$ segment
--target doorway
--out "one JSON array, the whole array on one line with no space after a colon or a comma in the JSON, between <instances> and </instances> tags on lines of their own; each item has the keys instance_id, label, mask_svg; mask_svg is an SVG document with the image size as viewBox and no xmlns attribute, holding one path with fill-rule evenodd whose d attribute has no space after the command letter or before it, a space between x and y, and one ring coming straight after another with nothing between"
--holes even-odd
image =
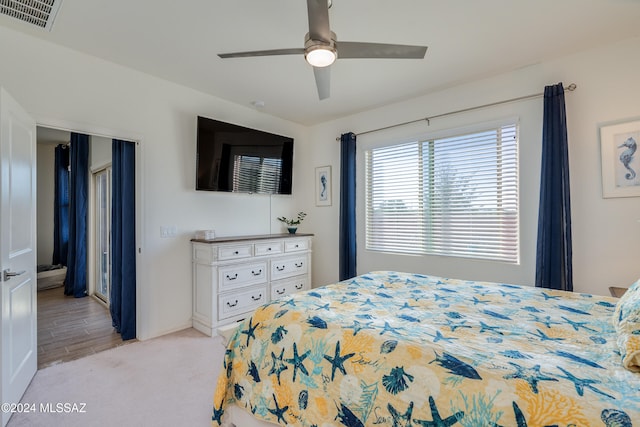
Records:
<instances>
[{"instance_id":1,"label":"doorway","mask_svg":"<svg viewBox=\"0 0 640 427\"><path fill-rule=\"evenodd\" d=\"M114 330L110 313L111 259L110 251L111 217L111 154L112 138L90 135L87 228L87 298L64 297L63 277L56 285L38 291L38 368L75 359L133 341L123 341L120 335ZM37 216L38 266L51 263L53 231L53 152L56 146L70 142L70 131L38 126L37 131L37 201Z\"/></svg>"}]
</instances>

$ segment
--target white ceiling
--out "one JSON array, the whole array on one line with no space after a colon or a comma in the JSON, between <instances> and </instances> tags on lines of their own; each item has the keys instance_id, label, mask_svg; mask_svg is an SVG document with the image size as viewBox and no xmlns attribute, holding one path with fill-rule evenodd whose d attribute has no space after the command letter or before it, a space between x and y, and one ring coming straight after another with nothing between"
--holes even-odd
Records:
<instances>
[{"instance_id":1,"label":"white ceiling","mask_svg":"<svg viewBox=\"0 0 640 427\"><path fill-rule=\"evenodd\" d=\"M70 132L62 130L43 127L37 126L37 142L40 144L55 145L69 143L70 141Z\"/></svg>"},{"instance_id":2,"label":"white ceiling","mask_svg":"<svg viewBox=\"0 0 640 427\"><path fill-rule=\"evenodd\" d=\"M238 51L302 47L308 24L305 0L180 0L63 0L51 33L0 15L0 23L26 33L250 107L254 101L264 101L262 112L307 125L318 123L473 80L520 68L593 47L640 35L640 0L334 0L329 13L331 27L339 40L421 45L429 46L424 60L360 59L340 59L331 67L331 98L318 101L312 68L305 63L303 55L225 59L218 58L217 54Z\"/></svg>"}]
</instances>

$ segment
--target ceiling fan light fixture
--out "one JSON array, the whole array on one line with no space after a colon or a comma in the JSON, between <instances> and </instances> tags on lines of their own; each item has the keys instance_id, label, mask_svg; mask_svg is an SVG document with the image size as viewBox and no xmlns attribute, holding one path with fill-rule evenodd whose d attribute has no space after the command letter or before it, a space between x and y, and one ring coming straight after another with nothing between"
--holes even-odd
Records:
<instances>
[{"instance_id":1,"label":"ceiling fan light fixture","mask_svg":"<svg viewBox=\"0 0 640 427\"><path fill-rule=\"evenodd\" d=\"M334 47L328 46L315 46L305 51L305 58L307 62L311 65L315 67L325 67L329 66L334 63L337 58L337 53Z\"/></svg>"},{"instance_id":2,"label":"ceiling fan light fixture","mask_svg":"<svg viewBox=\"0 0 640 427\"><path fill-rule=\"evenodd\" d=\"M327 67L334 63L337 58L336 39L336 34L330 31L330 39L320 40L312 39L309 32L305 36L304 53L305 59L312 67Z\"/></svg>"}]
</instances>

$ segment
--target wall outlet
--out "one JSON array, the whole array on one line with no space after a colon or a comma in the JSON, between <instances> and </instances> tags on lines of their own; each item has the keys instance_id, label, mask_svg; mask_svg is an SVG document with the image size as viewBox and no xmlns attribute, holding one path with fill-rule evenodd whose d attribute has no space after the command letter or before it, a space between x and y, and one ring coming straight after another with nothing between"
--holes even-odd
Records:
<instances>
[{"instance_id":1,"label":"wall outlet","mask_svg":"<svg viewBox=\"0 0 640 427\"><path fill-rule=\"evenodd\" d=\"M163 238L168 238L175 237L177 234L177 228L174 224L169 226L161 226L160 229L160 237Z\"/></svg>"}]
</instances>

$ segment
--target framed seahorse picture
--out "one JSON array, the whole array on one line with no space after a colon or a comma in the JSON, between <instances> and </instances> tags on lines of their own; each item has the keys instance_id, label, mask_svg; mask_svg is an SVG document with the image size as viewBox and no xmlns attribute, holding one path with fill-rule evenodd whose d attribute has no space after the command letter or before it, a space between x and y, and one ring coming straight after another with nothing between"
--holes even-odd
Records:
<instances>
[{"instance_id":1,"label":"framed seahorse picture","mask_svg":"<svg viewBox=\"0 0 640 427\"><path fill-rule=\"evenodd\" d=\"M321 167L315 167L316 175L316 206L331 206L332 203L331 198L331 166L325 166Z\"/></svg>"},{"instance_id":2,"label":"framed seahorse picture","mask_svg":"<svg viewBox=\"0 0 640 427\"><path fill-rule=\"evenodd\" d=\"M640 120L634 120L600 126L600 137L602 164L602 186L604 198L623 197L635 197L640 196L640 152L637 147L640 143Z\"/></svg>"}]
</instances>

